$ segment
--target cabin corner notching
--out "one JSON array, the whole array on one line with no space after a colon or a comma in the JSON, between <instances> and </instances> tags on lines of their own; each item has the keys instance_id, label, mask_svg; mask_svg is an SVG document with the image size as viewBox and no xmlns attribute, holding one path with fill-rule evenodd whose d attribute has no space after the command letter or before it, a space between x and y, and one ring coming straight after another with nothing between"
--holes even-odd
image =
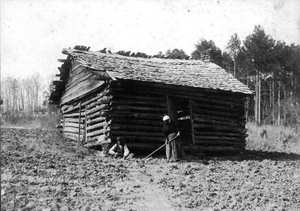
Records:
<instances>
[{"instance_id":1,"label":"cabin corner notching","mask_svg":"<svg viewBox=\"0 0 300 211\"><path fill-rule=\"evenodd\" d=\"M151 58L139 58L74 49L64 49L63 53L67 55L67 59L63 61L59 82L54 82L54 87L50 97L51 103L60 104L63 121L63 132L66 137L82 142L86 146L100 145L104 146L114 142L117 137L123 137L131 148L156 148L164 143L164 139L162 131L162 118L166 113L179 124L184 147L199 148L203 151L222 151L241 150L245 148L246 129L245 106L246 98L252 94L248 88L223 69L214 64L195 60L178 60Z\"/></svg>"}]
</instances>

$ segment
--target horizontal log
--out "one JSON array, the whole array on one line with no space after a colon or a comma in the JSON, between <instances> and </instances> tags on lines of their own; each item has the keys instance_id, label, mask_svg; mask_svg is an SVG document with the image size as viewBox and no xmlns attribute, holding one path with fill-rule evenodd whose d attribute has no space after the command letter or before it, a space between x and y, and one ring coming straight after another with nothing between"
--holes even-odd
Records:
<instances>
[{"instance_id":1,"label":"horizontal log","mask_svg":"<svg viewBox=\"0 0 300 211\"><path fill-rule=\"evenodd\" d=\"M193 103L193 105L191 105L195 108L202 109L207 109L211 110L212 109L218 111L223 111L231 113L231 112L236 113L242 114L246 111L245 110L244 108L236 107L232 107L220 105L218 105L208 102L204 102L206 103Z\"/></svg>"},{"instance_id":2,"label":"horizontal log","mask_svg":"<svg viewBox=\"0 0 300 211\"><path fill-rule=\"evenodd\" d=\"M235 132L242 133L247 130L244 128L228 127L229 126L220 125L216 125L200 124L193 124L194 128L194 130L201 130L199 129L207 131L207 129L212 129L218 131L222 131L233 132L231 131Z\"/></svg>"},{"instance_id":3,"label":"horizontal log","mask_svg":"<svg viewBox=\"0 0 300 211\"><path fill-rule=\"evenodd\" d=\"M83 106L87 105L87 106L91 103L96 101L102 97L104 97L101 94L101 93L106 91L107 89L107 84L105 83L103 83L100 88L97 92L98 93L95 93L89 98L85 100L82 104Z\"/></svg>"},{"instance_id":4,"label":"horizontal log","mask_svg":"<svg viewBox=\"0 0 300 211\"><path fill-rule=\"evenodd\" d=\"M128 93L124 94L115 92L114 95L113 101L124 100L139 100L137 101L147 100L160 102L164 102L166 101L166 97L164 95L154 96L150 96L143 94L139 95L135 94L130 94Z\"/></svg>"},{"instance_id":5,"label":"horizontal log","mask_svg":"<svg viewBox=\"0 0 300 211\"><path fill-rule=\"evenodd\" d=\"M236 146L240 145L243 146L245 145L245 141L242 141L242 140L238 142L223 141L213 140L205 140L195 139L195 144L198 145L216 145L223 146L221 145L234 146L232 145Z\"/></svg>"},{"instance_id":6,"label":"horizontal log","mask_svg":"<svg viewBox=\"0 0 300 211\"><path fill-rule=\"evenodd\" d=\"M87 137L97 136L100 135L105 134L106 130L104 127L103 129L90 132L87 133Z\"/></svg>"},{"instance_id":7,"label":"horizontal log","mask_svg":"<svg viewBox=\"0 0 300 211\"><path fill-rule=\"evenodd\" d=\"M207 109L203 109L195 108L193 106L192 111L194 115L199 115L204 114L208 115L221 117L225 117L229 119L235 120L239 120L240 118L244 118L244 115L233 113L235 112L228 112L216 111Z\"/></svg>"},{"instance_id":8,"label":"horizontal log","mask_svg":"<svg viewBox=\"0 0 300 211\"><path fill-rule=\"evenodd\" d=\"M217 124L215 125L223 125L231 127L241 127L243 126L236 123L231 122L219 121L206 118L204 118L194 117L193 119L196 124L199 123L213 124L213 125Z\"/></svg>"},{"instance_id":9,"label":"horizontal log","mask_svg":"<svg viewBox=\"0 0 300 211\"><path fill-rule=\"evenodd\" d=\"M162 128L160 127L149 126L133 125L117 124L112 124L110 127L112 131L116 130L125 131L136 131L140 132L145 131L162 132Z\"/></svg>"},{"instance_id":10,"label":"horizontal log","mask_svg":"<svg viewBox=\"0 0 300 211\"><path fill-rule=\"evenodd\" d=\"M99 111L89 115L87 115L87 119L91 119L95 117L108 117L110 114L111 113L107 110L102 110L104 111Z\"/></svg>"},{"instance_id":11,"label":"horizontal log","mask_svg":"<svg viewBox=\"0 0 300 211\"><path fill-rule=\"evenodd\" d=\"M105 96L101 98L100 102L103 104L109 104L112 100L114 98Z\"/></svg>"},{"instance_id":12,"label":"horizontal log","mask_svg":"<svg viewBox=\"0 0 300 211\"><path fill-rule=\"evenodd\" d=\"M140 125L153 126L162 127L163 125L162 119L158 120L148 119L150 120L143 120L127 118L120 118L113 116L112 119L112 124L123 124Z\"/></svg>"},{"instance_id":13,"label":"horizontal log","mask_svg":"<svg viewBox=\"0 0 300 211\"><path fill-rule=\"evenodd\" d=\"M201 141L204 140L224 141L240 142L241 140L245 140L239 137L233 137L217 136L202 136L194 135L195 140Z\"/></svg>"},{"instance_id":14,"label":"horizontal log","mask_svg":"<svg viewBox=\"0 0 300 211\"><path fill-rule=\"evenodd\" d=\"M101 114L101 110L100 112L96 112L92 114L86 116L87 119L89 120L96 117L99 118ZM105 118L104 116L103 118Z\"/></svg>"},{"instance_id":15,"label":"horizontal log","mask_svg":"<svg viewBox=\"0 0 300 211\"><path fill-rule=\"evenodd\" d=\"M80 123L79 122L79 118L64 118L64 122L76 123ZM80 119L82 120L80 122L83 123L84 119Z\"/></svg>"},{"instance_id":16,"label":"horizontal log","mask_svg":"<svg viewBox=\"0 0 300 211\"><path fill-rule=\"evenodd\" d=\"M84 127L84 125L82 124L77 123L65 122L64 125L64 127L73 127L78 128L80 126L81 129L85 128Z\"/></svg>"},{"instance_id":17,"label":"horizontal log","mask_svg":"<svg viewBox=\"0 0 300 211\"><path fill-rule=\"evenodd\" d=\"M185 150L189 150L190 149L194 151L196 150L200 152L209 153L235 153L240 151L244 149L245 147L241 145L235 146L199 146L195 145L193 146L188 146L184 147Z\"/></svg>"},{"instance_id":18,"label":"horizontal log","mask_svg":"<svg viewBox=\"0 0 300 211\"><path fill-rule=\"evenodd\" d=\"M246 118L244 116L239 118L234 118L236 119L231 118L218 116L208 115L203 113L199 114L200 113L194 113L193 116L195 116L197 118L205 118L207 119L220 121L225 122L232 122L242 125L244 125L246 121Z\"/></svg>"},{"instance_id":19,"label":"horizontal log","mask_svg":"<svg viewBox=\"0 0 300 211\"><path fill-rule=\"evenodd\" d=\"M194 100L193 103L195 106L203 104L211 104L217 106L229 107L230 109L233 105L233 108L244 109L245 105L245 99L243 98L237 101L235 100L234 102L230 101L230 98L226 99L222 99L222 100L214 98L213 96L207 97L207 96L205 97L200 97Z\"/></svg>"},{"instance_id":20,"label":"horizontal log","mask_svg":"<svg viewBox=\"0 0 300 211\"><path fill-rule=\"evenodd\" d=\"M85 143L84 146L85 147L89 147L105 144L110 144L111 142L111 140L110 139L106 139L105 136L106 135L103 135L96 137L92 139L92 140Z\"/></svg>"},{"instance_id":21,"label":"horizontal log","mask_svg":"<svg viewBox=\"0 0 300 211\"><path fill-rule=\"evenodd\" d=\"M64 133L67 132L78 134L79 130L78 128L70 127L64 127L63 130ZM81 130L81 134L83 134L83 130Z\"/></svg>"},{"instance_id":22,"label":"horizontal log","mask_svg":"<svg viewBox=\"0 0 300 211\"><path fill-rule=\"evenodd\" d=\"M86 111L87 116L88 115L104 109L106 110L110 109L109 108L108 104L103 104L99 106L98 106Z\"/></svg>"},{"instance_id":23,"label":"horizontal log","mask_svg":"<svg viewBox=\"0 0 300 211\"><path fill-rule=\"evenodd\" d=\"M111 106L126 105L144 106L153 107L163 107L163 108L167 107L167 103L165 102L160 102L148 100L129 100L131 99L124 100L118 99L120 100L113 99L111 103L110 104Z\"/></svg>"},{"instance_id":24,"label":"horizontal log","mask_svg":"<svg viewBox=\"0 0 300 211\"><path fill-rule=\"evenodd\" d=\"M101 102L101 99L99 99L99 100L92 103L87 106L86 109L92 109L96 107L97 106L101 105L105 105L109 107L110 107L110 104L103 104L105 103Z\"/></svg>"},{"instance_id":25,"label":"horizontal log","mask_svg":"<svg viewBox=\"0 0 300 211\"><path fill-rule=\"evenodd\" d=\"M105 128L103 127L110 125L105 121L103 121L103 122L92 125L87 127L87 131L88 131L99 128Z\"/></svg>"},{"instance_id":26,"label":"horizontal log","mask_svg":"<svg viewBox=\"0 0 300 211\"><path fill-rule=\"evenodd\" d=\"M201 148L202 147L209 147L207 146L216 147L224 147L224 149L227 147L232 147L245 148L245 144L243 143L226 143L210 142L201 142L203 143L198 142L200 143L196 143L194 144Z\"/></svg>"},{"instance_id":27,"label":"horizontal log","mask_svg":"<svg viewBox=\"0 0 300 211\"><path fill-rule=\"evenodd\" d=\"M139 111L156 112L160 112L162 113L167 112L167 107L165 108L149 107L134 106L122 105L117 105L119 106L114 106L111 108L111 112L112 111L118 110L123 111L121 110L126 111L132 111L130 112Z\"/></svg>"},{"instance_id":28,"label":"horizontal log","mask_svg":"<svg viewBox=\"0 0 300 211\"><path fill-rule=\"evenodd\" d=\"M76 106L72 107L71 107L68 109L64 111L61 112L64 114L68 114L66 113L74 112L75 110L76 113L79 112L79 105Z\"/></svg>"},{"instance_id":29,"label":"horizontal log","mask_svg":"<svg viewBox=\"0 0 300 211\"><path fill-rule=\"evenodd\" d=\"M242 139L243 135L239 133L220 132L211 132L195 131L195 135L204 136L209 136L213 135L217 136L232 137L241 137Z\"/></svg>"},{"instance_id":30,"label":"horizontal log","mask_svg":"<svg viewBox=\"0 0 300 211\"><path fill-rule=\"evenodd\" d=\"M99 123L107 120L107 118L103 117L97 117L99 118L91 119L87 120L87 124L90 125L95 123Z\"/></svg>"},{"instance_id":31,"label":"horizontal log","mask_svg":"<svg viewBox=\"0 0 300 211\"><path fill-rule=\"evenodd\" d=\"M67 138L72 139L70 140L78 141L78 135L69 133L64 133L64 137Z\"/></svg>"},{"instance_id":32,"label":"horizontal log","mask_svg":"<svg viewBox=\"0 0 300 211\"><path fill-rule=\"evenodd\" d=\"M158 137L163 138L163 133L161 132L162 133L150 132L145 132L129 131L123 131L113 130L111 131L110 131L109 135L112 136L133 136L150 137Z\"/></svg>"},{"instance_id":33,"label":"horizontal log","mask_svg":"<svg viewBox=\"0 0 300 211\"><path fill-rule=\"evenodd\" d=\"M164 115L154 114L137 113L125 114L121 114L113 112L112 111L111 116L112 118L116 117L118 118L131 119L150 120L162 120L162 116Z\"/></svg>"},{"instance_id":34,"label":"horizontal log","mask_svg":"<svg viewBox=\"0 0 300 211\"><path fill-rule=\"evenodd\" d=\"M126 136L121 136L126 141L126 143L133 143L137 142L142 143L153 143L164 144L165 140L163 137L156 137L140 136L136 136L124 135ZM119 136L111 136L109 137L113 140L115 140L118 138L116 137L121 137Z\"/></svg>"},{"instance_id":35,"label":"horizontal log","mask_svg":"<svg viewBox=\"0 0 300 211\"><path fill-rule=\"evenodd\" d=\"M107 98L102 98L105 96L110 96L109 100L110 99L112 99L111 91L106 89L107 90L105 90L99 94L98 94L97 98L94 99L96 100L90 103L86 105L88 106L85 108L89 109L97 105L102 104L104 103L102 101L109 99Z\"/></svg>"},{"instance_id":36,"label":"horizontal log","mask_svg":"<svg viewBox=\"0 0 300 211\"><path fill-rule=\"evenodd\" d=\"M64 114L62 115L66 118L67 117L79 117L80 113L72 113L70 114ZM82 112L81 115L81 117L84 117L85 115L86 114Z\"/></svg>"},{"instance_id":37,"label":"horizontal log","mask_svg":"<svg viewBox=\"0 0 300 211\"><path fill-rule=\"evenodd\" d=\"M81 104L83 105L87 105L88 108L92 107L94 102L95 103L97 102L103 104L109 104L114 97L111 95L105 95L104 97L103 93L98 94L96 97L95 97Z\"/></svg>"}]
</instances>

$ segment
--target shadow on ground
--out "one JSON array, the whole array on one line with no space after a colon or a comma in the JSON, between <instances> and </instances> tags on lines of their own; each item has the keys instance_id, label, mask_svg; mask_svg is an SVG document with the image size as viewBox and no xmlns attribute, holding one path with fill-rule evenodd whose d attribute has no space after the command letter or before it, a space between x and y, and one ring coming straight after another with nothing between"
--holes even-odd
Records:
<instances>
[{"instance_id":1,"label":"shadow on ground","mask_svg":"<svg viewBox=\"0 0 300 211\"><path fill-rule=\"evenodd\" d=\"M210 160L216 160L220 161L225 160L233 161L256 160L258 161L267 160L281 161L286 160L284 161L291 160L300 160L300 155L298 154L289 153L277 152L259 151L249 150L245 150L242 152L222 153L218 153L214 152L214 153L209 152L203 153L194 153L186 152L186 155L182 162L198 161L197 160L201 161L205 160L209 161ZM134 151L135 155L135 158L139 158L143 159L144 158L152 152L153 151L145 150L137 150L139 151ZM165 152L164 150L160 150L151 156L153 158L165 158Z\"/></svg>"}]
</instances>

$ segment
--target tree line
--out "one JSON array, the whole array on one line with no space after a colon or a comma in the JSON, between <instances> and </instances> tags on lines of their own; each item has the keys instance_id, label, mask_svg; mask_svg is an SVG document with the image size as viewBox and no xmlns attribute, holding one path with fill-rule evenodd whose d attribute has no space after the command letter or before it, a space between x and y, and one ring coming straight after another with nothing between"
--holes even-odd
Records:
<instances>
[{"instance_id":1,"label":"tree line","mask_svg":"<svg viewBox=\"0 0 300 211\"><path fill-rule=\"evenodd\" d=\"M255 94L253 98L250 98L247 104L247 119L255 121L259 124L263 123L270 124L290 124L288 125L300 124L300 88L299 84L300 80L300 46L294 44L288 45L283 41L276 41L264 31L263 27L257 25L254 29L252 33L245 38L245 40L241 40L236 33L231 36L224 52L223 52L215 45L214 41L210 40L200 39L195 45L195 49L191 54L191 59L209 60L222 67L228 72L232 74L239 80L248 86ZM184 59L188 55L182 50L175 49L166 51L166 55L171 55L172 58L179 58Z\"/></svg>"},{"instance_id":2,"label":"tree line","mask_svg":"<svg viewBox=\"0 0 300 211\"><path fill-rule=\"evenodd\" d=\"M39 73L34 74L22 79L9 76L1 79L1 106L2 114L7 115L13 115L11 116L22 114L32 114L46 111L48 107L47 103L49 96L49 92L47 88L45 90L45 86L42 81L43 81Z\"/></svg>"},{"instance_id":3,"label":"tree line","mask_svg":"<svg viewBox=\"0 0 300 211\"><path fill-rule=\"evenodd\" d=\"M228 72L232 74L239 80L248 86L255 93L254 97L250 97L247 104L246 115L248 119L255 121L259 124L263 123L272 124L300 124L300 88L299 84L300 80L300 46L294 44L288 45L283 41L276 41L270 35L266 33L260 25L254 27L253 32L244 39L246 40L241 40L236 33L232 35L227 44L226 49L222 52L212 40L200 39L195 45L195 50L189 55L182 50L177 48L167 50L164 55L161 51L156 55L172 59L195 59L208 60L222 67ZM1 80L1 90L2 112L7 114L30 113L38 112L46 109L51 88L43 86L40 74L35 74L24 79L17 79L13 77L7 77Z\"/></svg>"}]
</instances>

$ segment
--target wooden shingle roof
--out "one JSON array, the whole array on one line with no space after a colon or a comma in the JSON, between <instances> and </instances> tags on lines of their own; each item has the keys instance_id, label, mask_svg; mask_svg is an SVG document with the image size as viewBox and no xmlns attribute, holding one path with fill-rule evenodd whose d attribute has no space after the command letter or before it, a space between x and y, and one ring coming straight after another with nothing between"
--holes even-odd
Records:
<instances>
[{"instance_id":1,"label":"wooden shingle roof","mask_svg":"<svg viewBox=\"0 0 300 211\"><path fill-rule=\"evenodd\" d=\"M126 79L139 81L154 82L173 85L219 90L235 92L246 94L253 94L251 90L245 85L239 81L231 74L227 73L224 69L213 63L205 62L198 60L187 60L148 58L129 57L115 54L108 54L97 52L84 51L72 49L64 49L63 53L71 56L82 65L89 68L96 74L104 74L108 77L114 79Z\"/></svg>"}]
</instances>

